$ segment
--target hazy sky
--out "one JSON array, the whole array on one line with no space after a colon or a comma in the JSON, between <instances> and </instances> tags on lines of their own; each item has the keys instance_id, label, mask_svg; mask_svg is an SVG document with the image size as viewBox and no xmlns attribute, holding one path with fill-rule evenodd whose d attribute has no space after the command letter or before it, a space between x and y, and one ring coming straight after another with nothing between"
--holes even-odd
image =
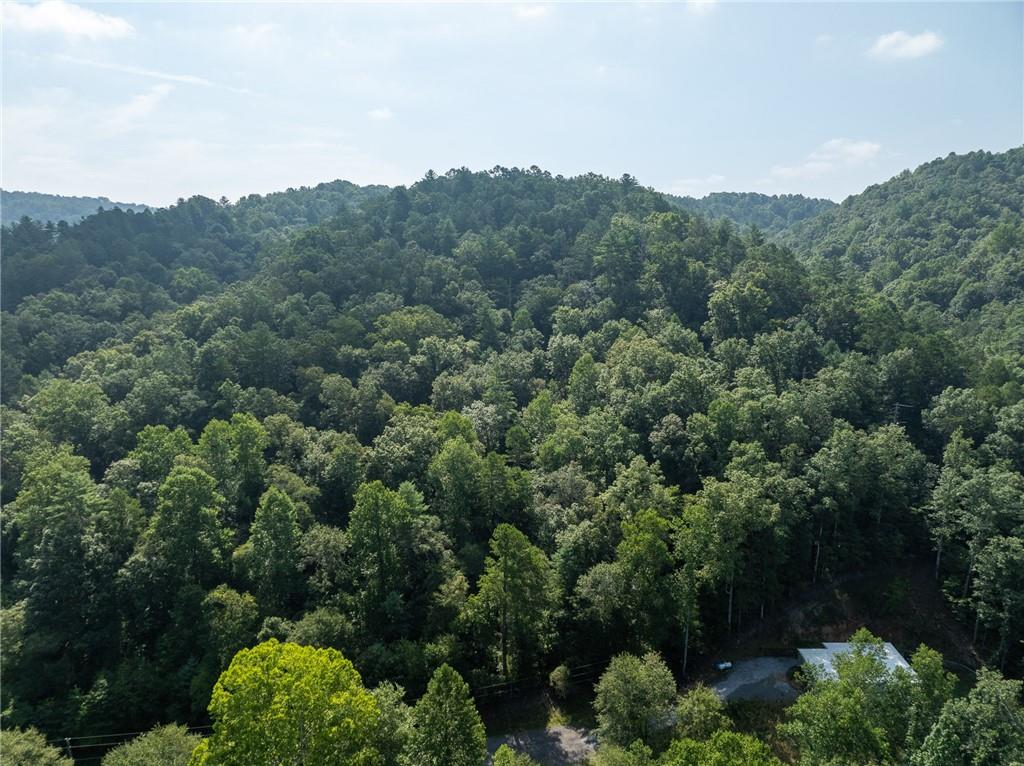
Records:
<instances>
[{"instance_id":1,"label":"hazy sky","mask_svg":"<svg viewBox=\"0 0 1024 766\"><path fill-rule=\"evenodd\" d=\"M78 3L3 2L2 187L160 204L194 194L232 197L343 178L359 183L412 183L429 170L537 165L565 176L591 170L617 177L626 171L659 190L698 195L717 190L796 192L839 200L908 168L954 151L1003 150L1024 143L1024 3L950 3L432 4Z\"/></svg>"}]
</instances>

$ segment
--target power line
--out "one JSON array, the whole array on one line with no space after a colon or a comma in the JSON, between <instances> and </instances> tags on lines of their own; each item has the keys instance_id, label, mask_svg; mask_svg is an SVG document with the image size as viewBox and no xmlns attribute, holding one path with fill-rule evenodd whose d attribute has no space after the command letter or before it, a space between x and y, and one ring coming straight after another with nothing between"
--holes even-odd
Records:
<instances>
[{"instance_id":1,"label":"power line","mask_svg":"<svg viewBox=\"0 0 1024 766\"><path fill-rule=\"evenodd\" d=\"M129 738L138 736L147 733L152 730L140 731L117 733L110 733L90 735L80 735L69 737L60 737L48 740L49 744L64 744L74 741L89 739L99 739L119 737ZM212 729L212 725L186 725L185 727L189 732ZM71 747L79 748L88 747L97 747L101 745L90 743L86 743L78 745L71 745Z\"/></svg>"}]
</instances>

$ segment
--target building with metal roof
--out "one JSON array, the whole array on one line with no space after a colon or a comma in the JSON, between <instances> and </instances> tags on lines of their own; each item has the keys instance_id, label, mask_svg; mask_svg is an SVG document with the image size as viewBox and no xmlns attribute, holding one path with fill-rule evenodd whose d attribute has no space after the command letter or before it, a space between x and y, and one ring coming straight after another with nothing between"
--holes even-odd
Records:
<instances>
[{"instance_id":1,"label":"building with metal roof","mask_svg":"<svg viewBox=\"0 0 1024 766\"><path fill-rule=\"evenodd\" d=\"M802 663L812 666L821 677L828 678L838 678L833 662L837 656L854 651L854 644L848 643L826 642L819 648L800 648L798 652ZM897 667L914 674L909 664L891 643L887 642L880 647L879 656L888 672L892 673Z\"/></svg>"}]
</instances>

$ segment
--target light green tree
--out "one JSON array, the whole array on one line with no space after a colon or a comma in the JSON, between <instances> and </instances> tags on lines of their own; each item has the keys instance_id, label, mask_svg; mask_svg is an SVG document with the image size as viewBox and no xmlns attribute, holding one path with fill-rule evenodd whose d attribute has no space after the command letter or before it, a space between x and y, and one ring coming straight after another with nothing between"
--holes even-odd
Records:
<instances>
[{"instance_id":1,"label":"light green tree","mask_svg":"<svg viewBox=\"0 0 1024 766\"><path fill-rule=\"evenodd\" d=\"M154 728L148 732L113 749L102 758L101 766L185 766L201 739L198 735L190 734L185 726L171 724Z\"/></svg>"},{"instance_id":2,"label":"light green tree","mask_svg":"<svg viewBox=\"0 0 1024 766\"><path fill-rule=\"evenodd\" d=\"M906 741L906 748L911 751L920 745L939 716L944 705L952 696L956 679L954 675L943 668L943 659L941 654L922 644L911 657L910 663L914 673L911 689L911 700Z\"/></svg>"},{"instance_id":3,"label":"light green tree","mask_svg":"<svg viewBox=\"0 0 1024 766\"><path fill-rule=\"evenodd\" d=\"M755 737L749 735L719 730L706 740L683 739L674 741L658 761L658 766L783 766L781 761L773 755L769 747Z\"/></svg>"},{"instance_id":4,"label":"light green tree","mask_svg":"<svg viewBox=\"0 0 1024 766\"><path fill-rule=\"evenodd\" d=\"M602 741L625 747L638 740L649 746L657 748L665 742L672 728L673 708L676 697L676 684L671 672L657 653L649 653L641 657L629 654L615 656L597 684L594 705L599 726L598 735Z\"/></svg>"},{"instance_id":5,"label":"light green tree","mask_svg":"<svg viewBox=\"0 0 1024 766\"><path fill-rule=\"evenodd\" d=\"M0 731L0 755L5 766L73 766L73 760L65 755L58 749L48 744L45 737L35 728L21 730L5 726Z\"/></svg>"},{"instance_id":6,"label":"light green tree","mask_svg":"<svg viewBox=\"0 0 1024 766\"><path fill-rule=\"evenodd\" d=\"M732 728L733 724L726 712L725 704L714 691L702 683L698 683L679 698L676 708L677 714L676 733L679 738L698 740L706 740L720 730Z\"/></svg>"},{"instance_id":7,"label":"light green tree","mask_svg":"<svg viewBox=\"0 0 1024 766\"><path fill-rule=\"evenodd\" d=\"M538 766L536 761L526 754L514 750L507 745L502 744L494 754L491 762L493 766Z\"/></svg>"},{"instance_id":8,"label":"light green tree","mask_svg":"<svg viewBox=\"0 0 1024 766\"><path fill-rule=\"evenodd\" d=\"M216 683L208 710L213 720L213 734L198 745L189 762L190 766L247 766L279 764L302 766L375 766L382 761L376 743L380 714L375 697L363 687L361 678L351 663L335 650L304 647L271 639L250 649L242 649Z\"/></svg>"}]
</instances>

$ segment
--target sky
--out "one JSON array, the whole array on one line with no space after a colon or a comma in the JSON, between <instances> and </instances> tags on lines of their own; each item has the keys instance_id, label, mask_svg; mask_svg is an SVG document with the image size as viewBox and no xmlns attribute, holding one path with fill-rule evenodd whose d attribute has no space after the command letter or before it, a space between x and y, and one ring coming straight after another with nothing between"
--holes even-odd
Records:
<instances>
[{"instance_id":1,"label":"sky","mask_svg":"<svg viewBox=\"0 0 1024 766\"><path fill-rule=\"evenodd\" d=\"M1024 3L740 3L736 2L489 4L400 3L348 4L150 2L128 3L12 2L2 1L2 121L0 185L6 188L164 205L195 194L232 199L341 178L357 183L412 184L431 169L538 166L557 174L629 174L660 191L699 196L715 191L798 193L838 200L949 152L1001 151L1024 143Z\"/></svg>"}]
</instances>

